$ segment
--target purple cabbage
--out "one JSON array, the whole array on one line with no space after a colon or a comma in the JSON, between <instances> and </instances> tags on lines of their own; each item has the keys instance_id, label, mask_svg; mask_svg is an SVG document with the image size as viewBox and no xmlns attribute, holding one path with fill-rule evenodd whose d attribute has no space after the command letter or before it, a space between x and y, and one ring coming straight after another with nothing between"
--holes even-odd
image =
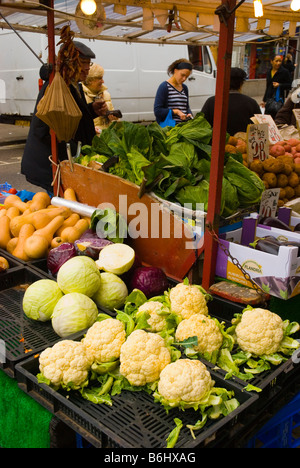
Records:
<instances>
[{"instance_id":1,"label":"purple cabbage","mask_svg":"<svg viewBox=\"0 0 300 468\"><path fill-rule=\"evenodd\" d=\"M50 251L47 258L47 267L50 273L55 276L60 268L65 262L71 258L76 256L76 250L74 244L66 242L59 245L59 246L52 249Z\"/></svg>"},{"instance_id":2,"label":"purple cabbage","mask_svg":"<svg viewBox=\"0 0 300 468\"><path fill-rule=\"evenodd\" d=\"M146 296L148 298L163 294L169 287L169 281L166 275L162 269L157 267L139 267L134 270L130 283L130 290L137 289L142 291Z\"/></svg>"},{"instance_id":3,"label":"purple cabbage","mask_svg":"<svg viewBox=\"0 0 300 468\"><path fill-rule=\"evenodd\" d=\"M100 251L106 246L110 244L112 244L112 242L107 239L103 239L96 237L85 237L81 237L80 239L75 241L74 244L76 250L76 254L82 256L88 256L95 260L98 260Z\"/></svg>"}]
</instances>

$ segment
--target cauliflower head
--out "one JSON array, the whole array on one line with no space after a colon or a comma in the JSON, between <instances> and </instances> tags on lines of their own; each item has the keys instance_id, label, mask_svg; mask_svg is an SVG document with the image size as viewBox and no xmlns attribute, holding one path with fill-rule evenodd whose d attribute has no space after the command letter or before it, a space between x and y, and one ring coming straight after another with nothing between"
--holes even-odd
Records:
<instances>
[{"instance_id":1,"label":"cauliflower head","mask_svg":"<svg viewBox=\"0 0 300 468\"><path fill-rule=\"evenodd\" d=\"M199 289L196 285L187 285L183 283L179 283L170 290L169 296L171 304L171 310L175 313L179 315L182 319L186 319L190 318L193 314L197 314L208 315L208 310L205 296Z\"/></svg>"},{"instance_id":2,"label":"cauliflower head","mask_svg":"<svg viewBox=\"0 0 300 468\"><path fill-rule=\"evenodd\" d=\"M150 316L147 320L148 323L150 327L147 330L154 332L158 332L163 330L165 328L166 324L166 320L164 316L159 314L163 307L162 303L158 301L147 301L138 308L138 310L137 314L142 313L144 312L149 314Z\"/></svg>"},{"instance_id":3,"label":"cauliflower head","mask_svg":"<svg viewBox=\"0 0 300 468\"><path fill-rule=\"evenodd\" d=\"M237 343L243 351L246 351L258 356L265 354L269 355L277 351L284 336L283 322L280 316L266 309L258 308L243 311L241 320L235 328Z\"/></svg>"},{"instance_id":4,"label":"cauliflower head","mask_svg":"<svg viewBox=\"0 0 300 468\"><path fill-rule=\"evenodd\" d=\"M72 385L73 388L79 388L86 381L92 362L86 353L86 350L83 343L70 340L63 340L58 342L52 347L47 348L40 354L39 361L39 368L44 377L49 380L52 385L56 387Z\"/></svg>"},{"instance_id":5,"label":"cauliflower head","mask_svg":"<svg viewBox=\"0 0 300 468\"><path fill-rule=\"evenodd\" d=\"M87 355L95 362L103 363L112 361L119 358L122 344L125 342L126 338L125 324L119 320L113 318L109 318L95 323L88 330L83 340L82 341L86 349Z\"/></svg>"},{"instance_id":6,"label":"cauliflower head","mask_svg":"<svg viewBox=\"0 0 300 468\"><path fill-rule=\"evenodd\" d=\"M121 348L120 361L120 373L129 381L131 385L142 386L155 381L157 381L163 368L171 362L171 356L163 338L157 334L138 329L131 333Z\"/></svg>"},{"instance_id":7,"label":"cauliflower head","mask_svg":"<svg viewBox=\"0 0 300 468\"><path fill-rule=\"evenodd\" d=\"M188 338L193 336L197 336L198 340L198 345L194 347L196 351L203 354L204 352L211 353L217 350L221 347L223 341L223 337L221 332L218 326L214 320L201 314L193 315L190 318L182 320L179 324L176 331L175 337L177 341L182 341Z\"/></svg>"},{"instance_id":8,"label":"cauliflower head","mask_svg":"<svg viewBox=\"0 0 300 468\"><path fill-rule=\"evenodd\" d=\"M170 364L163 369L160 375L160 379L158 385L158 392L166 399L175 403L180 401L187 402L195 402L201 400L211 389L214 385L215 382L213 381L209 372L204 364L198 360L182 359L178 359L178 360Z\"/></svg>"}]
</instances>

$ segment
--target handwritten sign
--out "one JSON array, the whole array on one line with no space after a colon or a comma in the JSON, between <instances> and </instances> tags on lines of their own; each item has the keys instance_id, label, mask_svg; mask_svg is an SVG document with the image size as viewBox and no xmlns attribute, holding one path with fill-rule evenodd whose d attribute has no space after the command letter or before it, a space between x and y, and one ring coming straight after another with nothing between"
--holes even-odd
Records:
<instances>
[{"instance_id":1,"label":"handwritten sign","mask_svg":"<svg viewBox=\"0 0 300 468\"><path fill-rule=\"evenodd\" d=\"M277 209L280 190L280 188L275 188L273 189L269 189L265 190L262 194L259 212L259 216L260 215L264 217L275 217L276 215Z\"/></svg>"},{"instance_id":2,"label":"handwritten sign","mask_svg":"<svg viewBox=\"0 0 300 468\"><path fill-rule=\"evenodd\" d=\"M280 133L273 119L270 115L262 114L255 114L255 117L254 115L256 121L253 123L264 124L264 123L268 124L269 130L269 142L270 144L274 144L277 142L282 140L281 134Z\"/></svg>"},{"instance_id":3,"label":"handwritten sign","mask_svg":"<svg viewBox=\"0 0 300 468\"><path fill-rule=\"evenodd\" d=\"M257 159L261 161L265 161L269 155L269 128L268 124L250 124L247 128L247 159L249 163Z\"/></svg>"}]
</instances>

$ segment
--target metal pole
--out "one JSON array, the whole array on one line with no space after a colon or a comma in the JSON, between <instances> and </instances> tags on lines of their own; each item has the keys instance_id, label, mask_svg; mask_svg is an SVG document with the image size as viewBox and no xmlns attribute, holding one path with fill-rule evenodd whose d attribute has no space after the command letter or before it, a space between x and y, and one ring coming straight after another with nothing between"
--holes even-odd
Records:
<instances>
[{"instance_id":1,"label":"metal pole","mask_svg":"<svg viewBox=\"0 0 300 468\"><path fill-rule=\"evenodd\" d=\"M217 69L216 89L215 100L213 129L212 148L209 191L208 207L206 221L206 225L212 227L214 231L218 234L220 209L221 205L222 185L224 166L224 162L228 108L230 81L230 75L233 41L236 0L222 0L219 16L220 20L220 27ZM217 255L217 243L213 238L207 226L204 236L204 256L202 286L207 290L214 281ZM224 14L221 12L224 8Z\"/></svg>"}]
</instances>

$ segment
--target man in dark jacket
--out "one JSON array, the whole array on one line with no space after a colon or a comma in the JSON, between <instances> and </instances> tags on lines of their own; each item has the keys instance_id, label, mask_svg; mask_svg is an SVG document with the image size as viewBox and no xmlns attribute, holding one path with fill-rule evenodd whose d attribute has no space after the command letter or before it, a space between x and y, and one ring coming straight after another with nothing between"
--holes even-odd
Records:
<instances>
[{"instance_id":1,"label":"man in dark jacket","mask_svg":"<svg viewBox=\"0 0 300 468\"><path fill-rule=\"evenodd\" d=\"M252 123L251 118L256 114L261 114L260 108L257 102L252 98L241 93L242 87L246 79L246 75L245 71L237 67L233 67L231 70L230 79L230 87L228 109L227 132L232 136L238 132L246 132L248 124ZM204 115L207 121L213 126L214 112L215 100L215 96L208 98L201 111Z\"/></svg>"},{"instance_id":2,"label":"man in dark jacket","mask_svg":"<svg viewBox=\"0 0 300 468\"><path fill-rule=\"evenodd\" d=\"M51 156L51 139L49 127L41 120L36 115L37 107L38 103L43 96L49 83L47 78L44 84L39 93L34 111L26 144L21 164L21 173L25 175L28 182L41 187L51 193L53 192L52 181L53 181L52 168L52 164L48 157ZM82 65L82 70L79 79L79 83L70 84L70 90L78 106L82 113L82 117L79 123L78 128L74 137L70 142L72 155L75 155L79 141L84 145L90 145L95 134L95 128L93 119L99 115L105 115L108 109L105 102L99 101L87 104L82 88L81 82L85 80L88 74L91 63L95 56L91 49L82 43L74 41L74 45L78 49ZM59 161L67 159L66 146L66 142L58 142L58 157ZM45 73L45 67L42 67L40 74L42 78L46 78Z\"/></svg>"}]
</instances>

